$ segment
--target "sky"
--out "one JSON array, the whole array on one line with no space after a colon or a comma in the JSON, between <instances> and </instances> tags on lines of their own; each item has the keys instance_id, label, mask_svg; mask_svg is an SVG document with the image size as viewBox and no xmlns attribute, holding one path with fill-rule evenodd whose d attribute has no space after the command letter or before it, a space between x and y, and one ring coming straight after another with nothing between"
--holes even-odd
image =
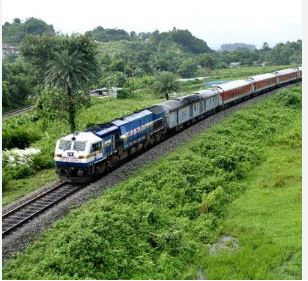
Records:
<instances>
[{"instance_id":1,"label":"sky","mask_svg":"<svg viewBox=\"0 0 308 281\"><path fill-rule=\"evenodd\" d=\"M11 22L15 18L25 19L29 17L39 18L54 26L55 30L64 33L83 33L98 26L106 28L115 28L124 29L129 32L133 30L137 32L151 32L157 29L161 32L171 30L174 26L178 29L188 29L193 35L206 41L210 48L219 49L221 44L238 42L252 44L260 48L265 41L272 46L279 42L293 41L302 38L302 0L197 0L94 0L2 0L1 15L2 24L7 21Z\"/></svg>"}]
</instances>

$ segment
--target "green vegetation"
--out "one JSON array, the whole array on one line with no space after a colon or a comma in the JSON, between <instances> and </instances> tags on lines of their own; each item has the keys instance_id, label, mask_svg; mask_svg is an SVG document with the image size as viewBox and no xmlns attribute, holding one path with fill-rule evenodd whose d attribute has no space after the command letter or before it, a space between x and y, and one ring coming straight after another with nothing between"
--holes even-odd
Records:
<instances>
[{"instance_id":1,"label":"green vegetation","mask_svg":"<svg viewBox=\"0 0 308 281\"><path fill-rule=\"evenodd\" d=\"M12 23L7 22L6 21L2 27L2 41L5 43L13 44L18 44L22 42L22 41L26 36L27 35L32 34L36 35L43 34L55 34L55 31L52 25L48 25L42 20L31 17L24 21L23 23L19 18L15 18Z\"/></svg>"},{"instance_id":2,"label":"green vegetation","mask_svg":"<svg viewBox=\"0 0 308 281\"><path fill-rule=\"evenodd\" d=\"M23 41L20 46L20 52L25 61L32 66L35 71L34 76L38 92L39 94L45 82L46 75L45 74L50 68L48 62L55 60L55 54L60 53L64 50L67 50L70 56L76 51L88 64L88 69L96 75L99 73L96 52L96 44L86 36L82 35L73 35L69 36L59 35L49 35L45 34L40 36L28 35ZM98 77L93 77L93 84L97 78Z\"/></svg>"},{"instance_id":3,"label":"green vegetation","mask_svg":"<svg viewBox=\"0 0 308 281\"><path fill-rule=\"evenodd\" d=\"M157 78L154 84L153 85L153 90L156 94L160 96L164 96L166 99L167 100L169 99L169 95L173 93L178 91L180 87L180 85L178 81L176 76L169 72L162 72Z\"/></svg>"},{"instance_id":4,"label":"green vegetation","mask_svg":"<svg viewBox=\"0 0 308 281\"><path fill-rule=\"evenodd\" d=\"M70 54L68 48L54 54L54 58L48 62L46 76L45 80L47 85L48 85L64 92L59 95L62 98L60 103L55 103L51 107L49 102L44 104L47 110L57 112L60 104L67 109L71 134L76 131L76 120L77 108L83 105L83 101L87 102L88 100L76 94L79 92L84 93L81 89L82 84L89 81L92 75L91 71L92 67L87 62L84 55L76 50ZM53 95L51 94L46 96L46 98L53 97Z\"/></svg>"},{"instance_id":5,"label":"green vegetation","mask_svg":"<svg viewBox=\"0 0 308 281\"><path fill-rule=\"evenodd\" d=\"M4 265L3 279L195 279L200 271L213 278L221 276L215 271L216 265L209 253L209 245L215 242L225 230L230 230L232 235L239 238L241 247L237 259L230 254L230 268L227 263L227 256L223 256L226 266L221 274L226 278L235 277L224 273L236 266L235 259L242 265L239 276L247 279L255 277L265 279L275 276L281 278L299 278L300 266L299 248L300 233L298 224L294 221L283 220L284 227L276 224L282 219L274 212L264 223L264 218L255 216L259 211L261 216L275 208L274 202L286 203L282 206L285 217L290 218L292 213L297 216L296 220L300 223L300 211L292 212L291 208L300 207L299 185L289 197L293 180L298 183L299 171L284 173L288 167L281 163L286 159L293 162L295 156L291 154L291 149L296 149L296 154L300 154L301 87L295 87L282 90L275 96L234 114L225 121L163 159L152 164L115 188L109 190L101 197L72 212L51 229L45 232L41 239L28 247L25 251ZM251 207L249 201L253 208L263 207L248 213L254 220L241 220L240 216L245 216L241 211ZM298 234L294 243L290 240L284 243L285 236L289 234L290 225L296 230L293 235ZM268 174L264 177L266 163L270 163L270 171L278 168L273 178ZM253 181L254 175L257 175L262 185ZM251 257L247 257L246 253L256 256L258 263ZM281 240L272 240L274 235L279 235ZM284 154L278 153L283 147L287 150ZM293 205L297 195L299 201L298 205ZM252 269L256 270L256 276L250 275ZM236 207L232 213L232 204ZM245 190L244 197L240 197ZM297 268L292 267L296 263Z\"/></svg>"},{"instance_id":6,"label":"green vegetation","mask_svg":"<svg viewBox=\"0 0 308 281\"><path fill-rule=\"evenodd\" d=\"M223 251L207 258L203 264L205 275L210 279L301 279L302 222L301 217L302 213L301 204L302 180L301 145L301 117L297 115L292 129L274 139L275 146L265 150L267 157L266 161L258 168L252 171L243 183L247 188L246 193L232 204L228 209L229 214L221 232L239 239L239 249L233 252Z\"/></svg>"},{"instance_id":7,"label":"green vegetation","mask_svg":"<svg viewBox=\"0 0 308 281\"><path fill-rule=\"evenodd\" d=\"M31 192L39 188L47 183L50 183L54 181L58 180L58 177L53 169L44 170L38 171L35 175L31 175L31 177L20 179L14 179L6 183L6 189L2 191L3 195L2 200L2 206L5 206L19 198L26 195Z\"/></svg>"},{"instance_id":8,"label":"green vegetation","mask_svg":"<svg viewBox=\"0 0 308 281\"><path fill-rule=\"evenodd\" d=\"M23 59L20 58L16 59L4 58L2 66L2 106L3 112L5 112L31 104L31 98L34 92L34 88L33 69L29 64L25 63Z\"/></svg>"},{"instance_id":9,"label":"green vegetation","mask_svg":"<svg viewBox=\"0 0 308 281\"><path fill-rule=\"evenodd\" d=\"M256 48L256 46L252 44L238 43L233 43L229 44L222 44L220 48L223 51L234 51L240 49L244 49L255 50Z\"/></svg>"}]
</instances>

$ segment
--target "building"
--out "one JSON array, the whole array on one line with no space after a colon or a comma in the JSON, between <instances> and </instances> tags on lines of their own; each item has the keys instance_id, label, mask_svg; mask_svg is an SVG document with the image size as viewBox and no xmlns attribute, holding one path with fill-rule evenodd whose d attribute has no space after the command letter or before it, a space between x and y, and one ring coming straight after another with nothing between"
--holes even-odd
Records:
<instances>
[{"instance_id":1,"label":"building","mask_svg":"<svg viewBox=\"0 0 308 281\"><path fill-rule=\"evenodd\" d=\"M109 88L104 87L104 88L95 89L90 91L90 95L93 96L97 96L102 97L106 96L111 97L117 97L117 93L119 89L120 90L123 88L112 87L108 89Z\"/></svg>"},{"instance_id":2,"label":"building","mask_svg":"<svg viewBox=\"0 0 308 281\"><path fill-rule=\"evenodd\" d=\"M240 62L231 62L229 66L231 68L239 67L240 66Z\"/></svg>"},{"instance_id":3,"label":"building","mask_svg":"<svg viewBox=\"0 0 308 281\"><path fill-rule=\"evenodd\" d=\"M20 53L19 52L18 48L13 46L9 44L2 44L2 56L3 58L9 56L16 56Z\"/></svg>"}]
</instances>

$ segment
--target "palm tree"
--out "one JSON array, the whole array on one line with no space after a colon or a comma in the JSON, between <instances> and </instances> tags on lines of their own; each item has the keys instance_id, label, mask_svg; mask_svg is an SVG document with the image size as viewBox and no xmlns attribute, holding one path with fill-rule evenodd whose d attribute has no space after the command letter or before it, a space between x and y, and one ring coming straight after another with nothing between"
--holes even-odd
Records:
<instances>
[{"instance_id":1,"label":"palm tree","mask_svg":"<svg viewBox=\"0 0 308 281\"><path fill-rule=\"evenodd\" d=\"M179 90L179 83L175 75L169 72L163 72L157 77L157 81L153 84L153 88L154 92L160 95L164 95L168 101L169 97L169 94L175 92Z\"/></svg>"},{"instance_id":2,"label":"palm tree","mask_svg":"<svg viewBox=\"0 0 308 281\"><path fill-rule=\"evenodd\" d=\"M47 85L53 86L64 90L67 95L68 104L67 104L69 116L69 122L72 133L76 130L76 106L73 91L77 89L83 82L87 82L89 80L91 73L89 66L85 60L83 55L75 51L71 54L69 54L69 51L65 49L61 52L54 53L54 58L47 63L47 68L45 81Z\"/></svg>"}]
</instances>

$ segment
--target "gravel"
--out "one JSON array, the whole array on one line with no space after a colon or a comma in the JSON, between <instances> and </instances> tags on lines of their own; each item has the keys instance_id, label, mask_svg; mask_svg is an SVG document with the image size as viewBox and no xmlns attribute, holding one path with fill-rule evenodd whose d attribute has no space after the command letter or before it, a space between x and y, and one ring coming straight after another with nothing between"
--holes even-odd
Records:
<instances>
[{"instance_id":1,"label":"gravel","mask_svg":"<svg viewBox=\"0 0 308 281\"><path fill-rule=\"evenodd\" d=\"M101 195L107 189L127 179L137 170L142 168L152 161L161 157L176 149L180 145L188 141L197 135L207 130L217 123L221 122L225 117L238 110L256 102L276 92L276 90L241 103L207 118L201 121L181 132L159 144L111 172L99 180L88 185L59 203L39 216L30 221L26 224L2 239L2 256L3 262L25 248L28 243L38 238L45 229L49 228L59 219L63 217L72 209L77 208L91 199ZM24 202L35 195L51 187L49 186L40 189L15 203L5 208L4 212Z\"/></svg>"}]
</instances>

